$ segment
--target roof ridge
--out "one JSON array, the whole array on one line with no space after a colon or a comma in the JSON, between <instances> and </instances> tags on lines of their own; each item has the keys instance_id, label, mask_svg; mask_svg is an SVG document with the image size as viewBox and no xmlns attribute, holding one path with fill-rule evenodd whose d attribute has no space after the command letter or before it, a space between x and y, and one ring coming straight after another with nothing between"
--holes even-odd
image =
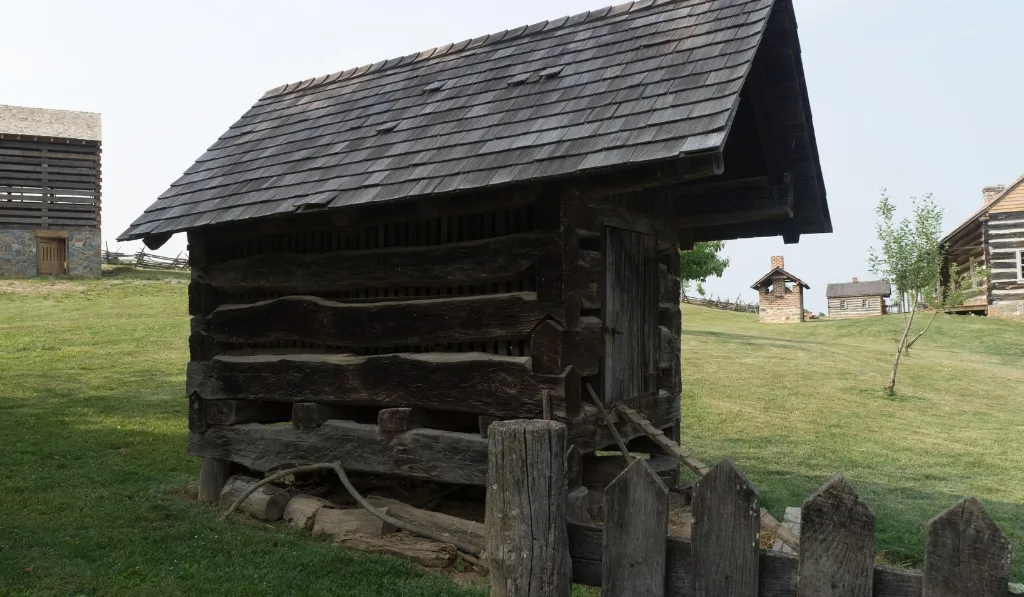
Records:
<instances>
[{"instance_id":1,"label":"roof ridge","mask_svg":"<svg viewBox=\"0 0 1024 597\"><path fill-rule=\"evenodd\" d=\"M391 68L487 45L538 33L577 25L581 23L680 1L681 0L636 0L594 10L516 28L440 46L398 58L394 58L300 81L279 86L267 91L259 100L276 97L302 89L372 73Z\"/></svg>"}]
</instances>

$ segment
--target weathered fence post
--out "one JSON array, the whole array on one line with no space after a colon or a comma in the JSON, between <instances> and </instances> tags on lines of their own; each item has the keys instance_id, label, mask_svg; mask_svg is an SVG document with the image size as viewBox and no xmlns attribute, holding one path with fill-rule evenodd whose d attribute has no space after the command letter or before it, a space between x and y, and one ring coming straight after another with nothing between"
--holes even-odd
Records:
<instances>
[{"instance_id":1,"label":"weathered fence post","mask_svg":"<svg viewBox=\"0 0 1024 597\"><path fill-rule=\"evenodd\" d=\"M657 475L643 459L636 459L608 485L605 495L605 514L602 553L602 596L607 597L624 597L641 596L662 597L665 593L668 522L668 490Z\"/></svg>"},{"instance_id":2,"label":"weathered fence post","mask_svg":"<svg viewBox=\"0 0 1024 597\"><path fill-rule=\"evenodd\" d=\"M1004 597L1007 593L1011 567L1011 546L1009 540L992 520L977 499L971 497L963 500L931 520L927 526L924 574L923 579L923 597L955 597L967 595L974 597Z\"/></svg>"},{"instance_id":3,"label":"weathered fence post","mask_svg":"<svg viewBox=\"0 0 1024 597\"><path fill-rule=\"evenodd\" d=\"M798 597L872 597L875 547L875 517L869 507L860 501L854 489L840 476L835 476L802 504L801 519L800 555Z\"/></svg>"},{"instance_id":4,"label":"weathered fence post","mask_svg":"<svg viewBox=\"0 0 1024 597\"><path fill-rule=\"evenodd\" d=\"M486 507L486 542L492 597L569 597L571 590L571 561L569 556L566 522L566 427L559 422L540 420L495 421L488 429L489 450Z\"/></svg>"},{"instance_id":5,"label":"weathered fence post","mask_svg":"<svg viewBox=\"0 0 1024 597\"><path fill-rule=\"evenodd\" d=\"M694 519L692 530L692 568L693 596L698 597L757 597L760 553L760 506L757 492L730 460L725 458L695 484L692 511Z\"/></svg>"}]
</instances>

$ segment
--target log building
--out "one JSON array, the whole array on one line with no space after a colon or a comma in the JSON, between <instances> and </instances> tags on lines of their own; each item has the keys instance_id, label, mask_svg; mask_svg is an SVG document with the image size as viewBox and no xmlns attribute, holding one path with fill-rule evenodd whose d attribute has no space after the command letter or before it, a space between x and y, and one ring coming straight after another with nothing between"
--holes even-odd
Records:
<instances>
[{"instance_id":1,"label":"log building","mask_svg":"<svg viewBox=\"0 0 1024 597\"><path fill-rule=\"evenodd\" d=\"M989 267L990 279L978 277L976 282L984 291L955 310L961 312L970 312L1003 318L1024 319L1024 175L1008 186L996 185L983 187L981 208L941 240L945 255L944 272L948 272L949 265L955 263L961 272L968 271L984 266Z\"/></svg>"},{"instance_id":2,"label":"log building","mask_svg":"<svg viewBox=\"0 0 1024 597\"><path fill-rule=\"evenodd\" d=\"M839 283L827 284L826 295L828 302L828 318L857 318L884 315L888 310L885 300L891 296L891 284L883 280L869 281L860 281L855 276L850 283Z\"/></svg>"},{"instance_id":3,"label":"log building","mask_svg":"<svg viewBox=\"0 0 1024 597\"><path fill-rule=\"evenodd\" d=\"M483 486L487 467L487 426L496 419L551 417L568 423L570 441L583 456L616 444L594 404L630 405L678 441L680 414L680 331L678 249L700 241L782 235L786 242L831 230L791 0L639 1L525 27L270 90L119 237L157 247L177 232L187 231L193 270L188 303L193 318L186 392L190 401L188 454L203 458L204 479L218 479L232 462L260 472L300 463L338 460L352 470ZM644 430L612 413L611 420L632 449L643 442Z\"/></svg>"},{"instance_id":4,"label":"log building","mask_svg":"<svg viewBox=\"0 0 1024 597\"><path fill-rule=\"evenodd\" d=\"M42 275L100 276L101 271L100 236L101 184L101 125L100 114L0 105L0 277L24 277Z\"/></svg>"}]
</instances>

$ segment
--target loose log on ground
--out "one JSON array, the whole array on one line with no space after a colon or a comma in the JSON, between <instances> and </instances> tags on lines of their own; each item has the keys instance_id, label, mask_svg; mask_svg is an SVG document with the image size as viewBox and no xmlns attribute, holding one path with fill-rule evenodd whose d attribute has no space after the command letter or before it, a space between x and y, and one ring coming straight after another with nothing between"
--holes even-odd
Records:
<instances>
[{"instance_id":1,"label":"loose log on ground","mask_svg":"<svg viewBox=\"0 0 1024 597\"><path fill-rule=\"evenodd\" d=\"M344 509L322 508L316 513L312 531L314 535L328 535L334 537L349 537L355 535L382 536L396 531L395 527L391 526L364 509ZM379 509L383 514L388 514L387 508Z\"/></svg>"},{"instance_id":2,"label":"loose log on ground","mask_svg":"<svg viewBox=\"0 0 1024 597\"><path fill-rule=\"evenodd\" d=\"M264 342L287 341L341 344L354 347L379 346L429 345L528 336L535 327L547 318L563 321L565 316L563 302L539 302L535 292L517 293L356 304L350 304L308 296L292 296L245 305L227 305L219 307L205 320L204 333L220 342Z\"/></svg>"},{"instance_id":3,"label":"loose log on ground","mask_svg":"<svg viewBox=\"0 0 1024 597\"><path fill-rule=\"evenodd\" d=\"M286 490L270 485L264 485L251 494L239 505L238 509L249 514L262 521L271 522L281 519L290 497ZM220 497L220 507L227 509L253 485L260 480L250 477L237 475L230 478L223 488Z\"/></svg>"},{"instance_id":4,"label":"loose log on ground","mask_svg":"<svg viewBox=\"0 0 1024 597\"><path fill-rule=\"evenodd\" d=\"M214 427L205 433L190 433L188 451L189 455L219 458L239 463L257 471L272 471L295 465L338 461L348 470L402 476L465 485L484 485L487 466L487 440L476 434L460 433L421 428L404 433L380 437L377 426L346 421L330 420L314 430L298 430L288 427L251 424L231 427Z\"/></svg>"},{"instance_id":5,"label":"loose log on ground","mask_svg":"<svg viewBox=\"0 0 1024 597\"><path fill-rule=\"evenodd\" d=\"M370 250L344 251L316 254L267 253L211 265L194 271L195 278L221 290L242 290L255 287L265 290L277 290L295 294L379 286L417 286L475 284L504 279L527 269L543 255L559 248L559 237L554 234L520 234L482 240L425 247L402 247Z\"/></svg>"},{"instance_id":6,"label":"loose log on ground","mask_svg":"<svg viewBox=\"0 0 1024 597\"><path fill-rule=\"evenodd\" d=\"M197 392L206 399L239 399L267 401L314 402L337 405L362 405L382 407L399 407L414 404L420 407L503 417L536 417L541 413L543 392L548 391L558 403L566 398L565 375L534 375L528 357L511 357L480 353L431 353L427 354L396 354L375 356L299 355L219 356L207 362L189 363L186 392Z\"/></svg>"},{"instance_id":7,"label":"loose log on ground","mask_svg":"<svg viewBox=\"0 0 1024 597\"><path fill-rule=\"evenodd\" d=\"M567 597L571 590L571 565L567 548L565 515L566 475L565 466L566 434L564 425L551 421L502 421L492 425L489 434L488 488L486 510L486 539L493 597Z\"/></svg>"},{"instance_id":8,"label":"loose log on ground","mask_svg":"<svg viewBox=\"0 0 1024 597\"><path fill-rule=\"evenodd\" d=\"M319 510L326 507L333 507L332 503L323 499L305 495L299 495L292 498L285 507L283 514L283 519L289 523L293 527L305 530L312 530L315 518Z\"/></svg>"},{"instance_id":9,"label":"loose log on ground","mask_svg":"<svg viewBox=\"0 0 1024 597\"><path fill-rule=\"evenodd\" d=\"M354 549L390 555L409 559L426 568L446 568L454 564L457 557L457 551L454 545L439 542L403 533L395 533L383 537L357 536L342 537L337 540L338 544Z\"/></svg>"},{"instance_id":10,"label":"loose log on ground","mask_svg":"<svg viewBox=\"0 0 1024 597\"><path fill-rule=\"evenodd\" d=\"M464 519L437 512L433 512L414 507L396 500L370 497L367 502L380 509L386 509L392 517L431 531L440 537L449 539L453 543L460 541L472 545L482 551L485 547L484 524L479 522Z\"/></svg>"}]
</instances>

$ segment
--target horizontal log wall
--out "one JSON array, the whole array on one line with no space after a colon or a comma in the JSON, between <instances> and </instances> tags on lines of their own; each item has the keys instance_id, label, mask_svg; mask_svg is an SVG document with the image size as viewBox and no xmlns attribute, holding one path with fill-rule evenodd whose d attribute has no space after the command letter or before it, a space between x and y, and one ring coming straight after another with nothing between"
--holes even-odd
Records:
<instances>
[{"instance_id":1,"label":"horizontal log wall","mask_svg":"<svg viewBox=\"0 0 1024 597\"><path fill-rule=\"evenodd\" d=\"M0 227L17 228L68 228L85 227L94 228L100 225L101 178L99 142L79 141L36 140L32 138L9 138L0 138Z\"/></svg>"},{"instance_id":2,"label":"horizontal log wall","mask_svg":"<svg viewBox=\"0 0 1024 597\"><path fill-rule=\"evenodd\" d=\"M882 297L876 296L855 296L857 297L839 298L828 298L828 316L831 318L853 318L874 316L883 314L883 301ZM845 302L845 308L842 307Z\"/></svg>"},{"instance_id":3,"label":"horizontal log wall","mask_svg":"<svg viewBox=\"0 0 1024 597\"><path fill-rule=\"evenodd\" d=\"M1002 315L1000 307L1013 313L1024 308L1024 245L1024 211L992 213L984 224L985 247L989 257L990 277L988 293L989 304L995 307L996 315Z\"/></svg>"},{"instance_id":4,"label":"horizontal log wall","mask_svg":"<svg viewBox=\"0 0 1024 597\"><path fill-rule=\"evenodd\" d=\"M303 216L264 230L230 229L189 233L193 267L188 306L193 316L187 390L191 397L189 454L232 461L258 471L332 458L341 445L365 456L355 470L479 484L486 467L474 471L480 440L493 420L550 416L569 423L571 441L582 453L613 446L616 440L594 406L580 403L585 381L599 380L605 345L602 312L605 273L602 242L603 222L652 230L657 222L626 210L591 209L580 233L557 195L539 194L486 213L456 213L396 222L385 217L348 225L340 218L321 217L313 225ZM679 433L679 311L678 258L674 239L660 235L658 294L658 392L626 401L659 428ZM430 436L467 457L447 468L439 464L449 456L429 451L411 461L404 450ZM409 407L409 430L372 424L386 412ZM612 422L626 442L644 436L644 431L612 415ZM291 421L291 426L265 425Z\"/></svg>"}]
</instances>

